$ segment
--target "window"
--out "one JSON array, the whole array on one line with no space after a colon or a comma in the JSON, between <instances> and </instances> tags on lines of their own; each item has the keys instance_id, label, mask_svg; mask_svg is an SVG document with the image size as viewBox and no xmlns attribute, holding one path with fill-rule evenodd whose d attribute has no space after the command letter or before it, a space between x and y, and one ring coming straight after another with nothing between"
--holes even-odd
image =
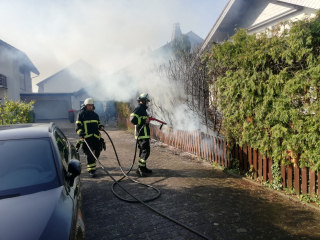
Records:
<instances>
[{"instance_id":1,"label":"window","mask_svg":"<svg viewBox=\"0 0 320 240\"><path fill-rule=\"evenodd\" d=\"M25 82L25 73L24 68L20 67L19 70L20 87L20 89L26 90L24 89L26 89Z\"/></svg>"},{"instance_id":2,"label":"window","mask_svg":"<svg viewBox=\"0 0 320 240\"><path fill-rule=\"evenodd\" d=\"M68 156L69 158L69 152L67 140L63 133L58 129L56 128L54 132L55 139L58 147L60 156L62 161L63 166L67 169L67 164L69 161Z\"/></svg>"},{"instance_id":3,"label":"window","mask_svg":"<svg viewBox=\"0 0 320 240\"><path fill-rule=\"evenodd\" d=\"M5 88L7 88L7 79L5 75L0 74L0 87Z\"/></svg>"},{"instance_id":4,"label":"window","mask_svg":"<svg viewBox=\"0 0 320 240\"><path fill-rule=\"evenodd\" d=\"M59 186L59 182L52 152L50 138L40 138L38 139L33 139L11 140L0 141L0 154L1 158L0 165L0 199L3 197L13 195L24 195L47 190L52 189ZM19 151L16 150L18 145Z\"/></svg>"}]
</instances>

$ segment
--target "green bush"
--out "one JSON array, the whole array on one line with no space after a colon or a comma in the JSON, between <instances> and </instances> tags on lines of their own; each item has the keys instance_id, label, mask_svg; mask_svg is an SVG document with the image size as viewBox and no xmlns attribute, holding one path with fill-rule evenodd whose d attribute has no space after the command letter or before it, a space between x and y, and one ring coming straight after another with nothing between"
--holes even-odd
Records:
<instances>
[{"instance_id":1,"label":"green bush","mask_svg":"<svg viewBox=\"0 0 320 240\"><path fill-rule=\"evenodd\" d=\"M319 171L320 165L320 40L320 19L318 10L316 17L311 19L307 17L301 20L294 22L289 21L281 23L271 30L266 30L264 33L249 35L245 29L238 29L235 35L228 41L222 44L214 44L211 51L206 54L204 58L212 76L210 83L218 90L217 98L219 103L219 107L223 114L223 132L229 143L236 143L241 146L248 145L273 158L276 162L286 159L286 163L293 162L298 163L300 167L308 166Z\"/></svg>"},{"instance_id":2,"label":"green bush","mask_svg":"<svg viewBox=\"0 0 320 240\"><path fill-rule=\"evenodd\" d=\"M30 103L20 102L21 101L16 102L7 99L7 95L4 100L4 105L0 105L0 125L14 124L19 123L25 123L32 122L33 118L31 114L30 115L30 110L34 103L34 101L28 102Z\"/></svg>"}]
</instances>

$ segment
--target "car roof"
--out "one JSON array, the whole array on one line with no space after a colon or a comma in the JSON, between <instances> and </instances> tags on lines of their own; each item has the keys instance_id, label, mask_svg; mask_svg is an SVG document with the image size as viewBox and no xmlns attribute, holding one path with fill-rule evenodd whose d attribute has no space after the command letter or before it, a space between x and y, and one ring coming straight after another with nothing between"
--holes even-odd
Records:
<instances>
[{"instance_id":1,"label":"car roof","mask_svg":"<svg viewBox=\"0 0 320 240\"><path fill-rule=\"evenodd\" d=\"M19 139L34 138L38 138L49 137L52 130L54 126L54 123L48 123L42 124L35 123L31 124L24 124L4 125L0 126L0 140Z\"/></svg>"}]
</instances>

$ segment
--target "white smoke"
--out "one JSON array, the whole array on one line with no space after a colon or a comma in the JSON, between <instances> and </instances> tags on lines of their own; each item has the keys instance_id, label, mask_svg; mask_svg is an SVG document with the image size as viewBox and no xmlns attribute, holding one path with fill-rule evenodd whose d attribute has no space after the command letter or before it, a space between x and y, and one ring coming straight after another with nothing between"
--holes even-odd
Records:
<instances>
[{"instance_id":1,"label":"white smoke","mask_svg":"<svg viewBox=\"0 0 320 240\"><path fill-rule=\"evenodd\" d=\"M55 1L45 0L14 0L8 1L0 0L0 39L25 52L40 72L40 77L34 79L33 90L37 91L36 83L52 75L75 62L82 59L100 70L102 74L99 79L103 81L103 85L96 89L93 95L94 98L107 100L126 101L133 99L142 91L150 94L155 102L166 108L166 112L171 114L172 125L181 129L199 129L198 119L186 108L183 101L185 97L178 83L174 84L167 82L148 71L153 64L141 57L141 52L149 47L154 50L170 41L173 23L180 22L183 34L191 30L204 39L228 0L217 0L211 1L201 0L197 1L185 0L156 0L152 1L142 0L119 0L115 1L99 0L86 1L82 0L59 0ZM172 106L173 96L178 96L182 104L176 102ZM159 118L166 120L167 116L159 114ZM127 71L117 71L125 67Z\"/></svg>"}]
</instances>

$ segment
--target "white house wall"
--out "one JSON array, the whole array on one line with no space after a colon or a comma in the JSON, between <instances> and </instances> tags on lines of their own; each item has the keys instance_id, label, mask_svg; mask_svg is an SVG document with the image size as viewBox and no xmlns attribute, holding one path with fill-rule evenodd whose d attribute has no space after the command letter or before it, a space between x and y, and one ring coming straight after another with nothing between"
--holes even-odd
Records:
<instances>
[{"instance_id":1,"label":"white house wall","mask_svg":"<svg viewBox=\"0 0 320 240\"><path fill-rule=\"evenodd\" d=\"M23 93L28 93L32 92L32 84L30 71L26 70L24 70L24 83L25 81L24 87L26 88L22 89L20 86L20 92ZM22 80L23 79L19 79L21 83ZM19 76L22 77L22 76L23 75Z\"/></svg>"},{"instance_id":2,"label":"white house wall","mask_svg":"<svg viewBox=\"0 0 320 240\"><path fill-rule=\"evenodd\" d=\"M278 0L279 2L283 2L292 4L301 5L305 7L316 9L319 9L320 7L320 1L318 0Z\"/></svg>"},{"instance_id":3,"label":"white house wall","mask_svg":"<svg viewBox=\"0 0 320 240\"><path fill-rule=\"evenodd\" d=\"M43 91L46 93L68 93L77 91L84 87L88 85L88 83L82 82L77 79L73 78L68 72L63 72L55 76L53 76L50 80L43 83Z\"/></svg>"},{"instance_id":4,"label":"white house wall","mask_svg":"<svg viewBox=\"0 0 320 240\"><path fill-rule=\"evenodd\" d=\"M268 22L268 23L256 28L249 31L247 32L250 34L263 32L266 28L269 28L276 25L280 22L282 21L289 20L295 21L300 20L307 16L311 17L315 17L315 13L316 11L317 10L305 7L301 10L285 16L274 21Z\"/></svg>"},{"instance_id":5,"label":"white house wall","mask_svg":"<svg viewBox=\"0 0 320 240\"><path fill-rule=\"evenodd\" d=\"M257 18L252 25L253 26L258 24L263 23L263 22L276 17L289 11L293 10L293 9L290 5L288 6L271 3L269 3L262 13Z\"/></svg>"},{"instance_id":6,"label":"white house wall","mask_svg":"<svg viewBox=\"0 0 320 240\"><path fill-rule=\"evenodd\" d=\"M19 69L18 62L12 59L14 59L12 54L11 51L4 47L0 45L0 74L2 74L6 76L7 80L7 88L6 92L8 96L8 99L15 101L19 101L20 99L20 88L19 73ZM0 94L4 95L3 89L0 93Z\"/></svg>"}]
</instances>

